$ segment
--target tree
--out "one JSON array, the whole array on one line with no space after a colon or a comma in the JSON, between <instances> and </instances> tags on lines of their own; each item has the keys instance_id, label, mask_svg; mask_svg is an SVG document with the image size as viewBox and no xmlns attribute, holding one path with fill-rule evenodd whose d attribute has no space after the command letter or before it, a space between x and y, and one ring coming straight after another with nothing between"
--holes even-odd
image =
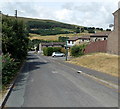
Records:
<instances>
[{"instance_id":1,"label":"tree","mask_svg":"<svg viewBox=\"0 0 120 109\"><path fill-rule=\"evenodd\" d=\"M111 29L106 29L106 31L111 31Z\"/></svg>"},{"instance_id":2,"label":"tree","mask_svg":"<svg viewBox=\"0 0 120 109\"><path fill-rule=\"evenodd\" d=\"M81 28L81 32L84 32L84 28Z\"/></svg>"},{"instance_id":3,"label":"tree","mask_svg":"<svg viewBox=\"0 0 120 109\"><path fill-rule=\"evenodd\" d=\"M10 53L12 58L16 59L17 60L21 60L25 58L27 54L28 43L29 39L28 38L28 34L27 29L23 21L18 20L14 18L12 19L8 17L4 16L2 20L2 48L3 54Z\"/></svg>"},{"instance_id":4,"label":"tree","mask_svg":"<svg viewBox=\"0 0 120 109\"><path fill-rule=\"evenodd\" d=\"M76 33L80 33L80 27L77 27L76 29Z\"/></svg>"}]
</instances>

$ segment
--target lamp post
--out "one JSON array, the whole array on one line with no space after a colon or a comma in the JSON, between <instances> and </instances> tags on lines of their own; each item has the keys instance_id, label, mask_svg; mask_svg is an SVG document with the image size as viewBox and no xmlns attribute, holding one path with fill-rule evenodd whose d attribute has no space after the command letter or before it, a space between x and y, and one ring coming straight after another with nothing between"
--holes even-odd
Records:
<instances>
[{"instance_id":1,"label":"lamp post","mask_svg":"<svg viewBox=\"0 0 120 109\"><path fill-rule=\"evenodd\" d=\"M67 42L67 35L66 37L66 62L67 60L68 53Z\"/></svg>"}]
</instances>

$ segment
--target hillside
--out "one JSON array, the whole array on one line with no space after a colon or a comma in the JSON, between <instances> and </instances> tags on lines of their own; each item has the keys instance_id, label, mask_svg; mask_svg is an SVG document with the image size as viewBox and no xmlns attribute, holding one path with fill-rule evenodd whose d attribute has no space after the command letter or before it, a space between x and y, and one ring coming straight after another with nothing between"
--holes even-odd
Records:
<instances>
[{"instance_id":1,"label":"hillside","mask_svg":"<svg viewBox=\"0 0 120 109\"><path fill-rule=\"evenodd\" d=\"M27 25L28 27L29 33L37 34L45 36L48 35L53 35L62 34L66 34L73 33L77 31L77 28L75 27L79 27L79 28L83 26L81 26L73 25L65 23L60 22L58 21L50 20L38 19L28 18L22 17L18 17L19 20L23 20ZM14 18L14 16L10 16L8 17ZM4 14L3 17L5 16Z\"/></svg>"},{"instance_id":2,"label":"hillside","mask_svg":"<svg viewBox=\"0 0 120 109\"><path fill-rule=\"evenodd\" d=\"M95 33L95 31L98 32L103 31L103 28L87 27L86 27L75 25L64 23L58 21L50 20L39 19L27 18L23 17L19 17L16 19L23 20L27 25L27 26L29 33L34 34L36 34L40 36L45 36L54 35L67 34L82 33ZM8 16L12 18L10 19L16 18L13 16ZM5 16L4 14L3 17Z\"/></svg>"}]
</instances>

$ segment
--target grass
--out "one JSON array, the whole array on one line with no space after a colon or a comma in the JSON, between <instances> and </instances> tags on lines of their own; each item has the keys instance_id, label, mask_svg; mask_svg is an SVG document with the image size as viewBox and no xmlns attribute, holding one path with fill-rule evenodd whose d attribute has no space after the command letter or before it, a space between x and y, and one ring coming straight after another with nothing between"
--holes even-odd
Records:
<instances>
[{"instance_id":1,"label":"grass","mask_svg":"<svg viewBox=\"0 0 120 109\"><path fill-rule=\"evenodd\" d=\"M112 75L118 77L118 57L120 60L120 56L108 54L106 53L92 53L94 54L85 55L80 57L74 58L67 62L78 65L92 69L105 73L110 74L108 75Z\"/></svg>"},{"instance_id":2,"label":"grass","mask_svg":"<svg viewBox=\"0 0 120 109\"><path fill-rule=\"evenodd\" d=\"M77 35L75 34L65 34L53 35L43 36L36 34L30 34L32 33L28 34L31 36L29 37L32 41L32 39L37 39L50 40L54 41L58 40L58 39L60 36L65 37L73 37L85 35L88 35L90 33L78 33Z\"/></svg>"}]
</instances>

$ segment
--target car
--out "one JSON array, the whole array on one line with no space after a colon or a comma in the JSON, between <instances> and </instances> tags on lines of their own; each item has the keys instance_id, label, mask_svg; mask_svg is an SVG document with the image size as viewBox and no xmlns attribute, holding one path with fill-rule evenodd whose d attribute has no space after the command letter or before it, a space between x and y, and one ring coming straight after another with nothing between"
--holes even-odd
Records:
<instances>
[{"instance_id":1,"label":"car","mask_svg":"<svg viewBox=\"0 0 120 109\"><path fill-rule=\"evenodd\" d=\"M62 57L66 55L63 53L57 52L53 52L52 55L52 57Z\"/></svg>"}]
</instances>

